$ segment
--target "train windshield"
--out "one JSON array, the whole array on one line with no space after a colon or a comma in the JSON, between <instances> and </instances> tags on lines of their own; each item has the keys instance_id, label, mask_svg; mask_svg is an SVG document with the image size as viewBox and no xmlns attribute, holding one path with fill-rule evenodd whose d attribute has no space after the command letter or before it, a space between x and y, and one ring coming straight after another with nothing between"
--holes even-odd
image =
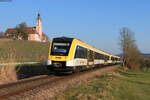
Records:
<instances>
[{"instance_id":1,"label":"train windshield","mask_svg":"<svg viewBox=\"0 0 150 100\"><path fill-rule=\"evenodd\" d=\"M70 43L58 43L54 42L52 46L52 50L51 55L63 56L67 56L70 48Z\"/></svg>"}]
</instances>

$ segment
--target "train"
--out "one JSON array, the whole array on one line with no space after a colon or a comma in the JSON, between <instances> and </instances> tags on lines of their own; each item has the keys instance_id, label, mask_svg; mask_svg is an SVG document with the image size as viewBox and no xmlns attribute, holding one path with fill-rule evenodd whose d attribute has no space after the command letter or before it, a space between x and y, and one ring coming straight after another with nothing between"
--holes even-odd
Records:
<instances>
[{"instance_id":1,"label":"train","mask_svg":"<svg viewBox=\"0 0 150 100\"><path fill-rule=\"evenodd\" d=\"M80 40L75 38L63 37L55 37L57 38L53 38L50 42L49 50L48 54L47 65L47 69L52 71L63 72L75 72L90 69L107 65L112 65L121 63L120 62L120 57L111 54L95 48L87 44Z\"/></svg>"}]
</instances>

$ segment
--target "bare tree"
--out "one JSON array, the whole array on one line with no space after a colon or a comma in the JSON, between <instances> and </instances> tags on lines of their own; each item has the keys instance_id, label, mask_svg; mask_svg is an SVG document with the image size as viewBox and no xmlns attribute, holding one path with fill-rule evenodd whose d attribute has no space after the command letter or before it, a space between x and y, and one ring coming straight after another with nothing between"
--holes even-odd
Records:
<instances>
[{"instance_id":1,"label":"bare tree","mask_svg":"<svg viewBox=\"0 0 150 100\"><path fill-rule=\"evenodd\" d=\"M121 29L120 34L120 44L123 55L123 65L131 69L138 69L140 68L140 64L141 60L140 52L136 44L135 40L133 36L133 32L128 28L125 27Z\"/></svg>"},{"instance_id":2,"label":"bare tree","mask_svg":"<svg viewBox=\"0 0 150 100\"><path fill-rule=\"evenodd\" d=\"M0 32L0 37L1 37L5 36L4 32Z\"/></svg>"},{"instance_id":3,"label":"bare tree","mask_svg":"<svg viewBox=\"0 0 150 100\"><path fill-rule=\"evenodd\" d=\"M18 27L16 28L23 28L27 27L27 26L26 22L22 22L16 26Z\"/></svg>"},{"instance_id":4,"label":"bare tree","mask_svg":"<svg viewBox=\"0 0 150 100\"><path fill-rule=\"evenodd\" d=\"M24 22L21 23L16 26L17 32L16 36L17 34L17 38L22 38L23 40L27 40L28 38L28 34L25 29L27 26L28 25Z\"/></svg>"}]
</instances>

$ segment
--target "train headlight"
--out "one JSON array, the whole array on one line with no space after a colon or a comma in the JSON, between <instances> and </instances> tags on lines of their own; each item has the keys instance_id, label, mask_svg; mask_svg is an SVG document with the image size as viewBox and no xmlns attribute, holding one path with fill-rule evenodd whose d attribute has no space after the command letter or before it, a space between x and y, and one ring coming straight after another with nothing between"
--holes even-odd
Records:
<instances>
[{"instance_id":1,"label":"train headlight","mask_svg":"<svg viewBox=\"0 0 150 100\"><path fill-rule=\"evenodd\" d=\"M47 65L52 65L52 61L51 60L47 60Z\"/></svg>"}]
</instances>

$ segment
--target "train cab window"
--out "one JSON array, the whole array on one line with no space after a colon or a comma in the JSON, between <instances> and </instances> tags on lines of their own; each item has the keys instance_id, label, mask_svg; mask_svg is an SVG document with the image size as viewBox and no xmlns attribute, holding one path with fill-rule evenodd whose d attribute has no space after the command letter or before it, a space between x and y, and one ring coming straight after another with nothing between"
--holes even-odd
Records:
<instances>
[{"instance_id":1,"label":"train cab window","mask_svg":"<svg viewBox=\"0 0 150 100\"><path fill-rule=\"evenodd\" d=\"M70 48L70 46L72 44L68 43L58 43L54 42L52 45L51 55L63 56L67 56Z\"/></svg>"},{"instance_id":2,"label":"train cab window","mask_svg":"<svg viewBox=\"0 0 150 100\"><path fill-rule=\"evenodd\" d=\"M87 58L87 49L83 47L79 46L77 46L76 49L75 54L75 58Z\"/></svg>"}]
</instances>

